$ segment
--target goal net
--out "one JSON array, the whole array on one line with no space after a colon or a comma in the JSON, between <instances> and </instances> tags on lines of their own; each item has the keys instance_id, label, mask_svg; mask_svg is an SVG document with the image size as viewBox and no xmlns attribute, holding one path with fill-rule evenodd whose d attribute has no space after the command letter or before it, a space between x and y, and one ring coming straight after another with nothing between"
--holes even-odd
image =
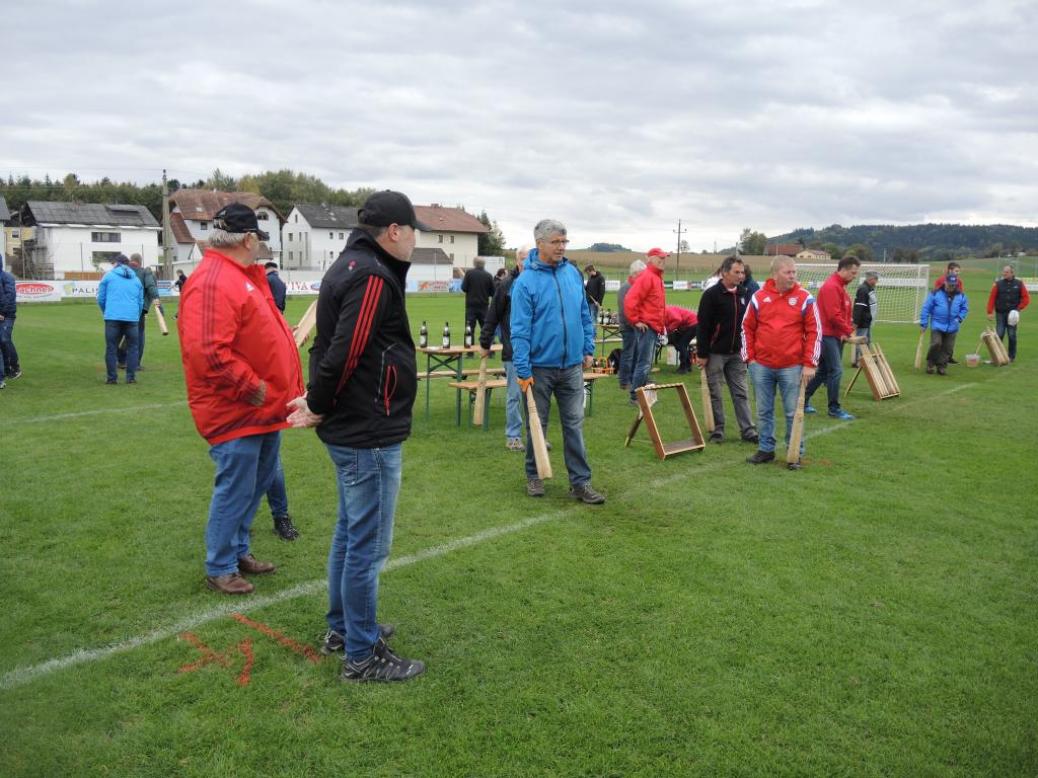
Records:
<instances>
[{"instance_id":1,"label":"goal net","mask_svg":"<svg viewBox=\"0 0 1038 778\"><path fill-rule=\"evenodd\" d=\"M877 286L878 310L876 321L895 323L910 323L918 321L921 308L929 289L929 266L885 263L861 263L858 276L847 288L848 293L853 301L858 286L864 281L866 271L876 271L879 275ZM820 286L837 268L837 262L812 264L797 262L797 282L816 295Z\"/></svg>"}]
</instances>

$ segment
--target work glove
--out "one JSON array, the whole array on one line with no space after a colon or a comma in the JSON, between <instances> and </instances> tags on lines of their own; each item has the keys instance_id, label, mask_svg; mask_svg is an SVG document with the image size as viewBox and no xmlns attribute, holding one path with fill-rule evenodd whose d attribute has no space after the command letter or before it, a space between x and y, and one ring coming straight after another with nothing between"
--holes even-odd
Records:
<instances>
[{"instance_id":1,"label":"work glove","mask_svg":"<svg viewBox=\"0 0 1038 778\"><path fill-rule=\"evenodd\" d=\"M534 379L531 375L529 378L518 378L517 382L522 392L525 393L534 385Z\"/></svg>"}]
</instances>

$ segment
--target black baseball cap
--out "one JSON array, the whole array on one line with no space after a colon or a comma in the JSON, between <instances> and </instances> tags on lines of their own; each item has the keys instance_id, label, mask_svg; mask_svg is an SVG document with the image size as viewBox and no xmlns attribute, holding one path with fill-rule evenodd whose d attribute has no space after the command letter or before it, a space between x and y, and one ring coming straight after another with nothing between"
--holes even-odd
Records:
<instances>
[{"instance_id":1,"label":"black baseball cap","mask_svg":"<svg viewBox=\"0 0 1038 778\"><path fill-rule=\"evenodd\" d=\"M214 216L214 226L227 232L235 234L246 233L256 234L262 242L269 240L270 234L259 229L256 215L253 209L241 203L235 202L227 205Z\"/></svg>"},{"instance_id":2,"label":"black baseball cap","mask_svg":"<svg viewBox=\"0 0 1038 778\"><path fill-rule=\"evenodd\" d=\"M358 220L360 224L375 226L387 226L394 224L410 226L414 229L424 231L430 231L429 227L418 221L413 205L405 194L390 190L385 190L371 194L358 213Z\"/></svg>"}]
</instances>

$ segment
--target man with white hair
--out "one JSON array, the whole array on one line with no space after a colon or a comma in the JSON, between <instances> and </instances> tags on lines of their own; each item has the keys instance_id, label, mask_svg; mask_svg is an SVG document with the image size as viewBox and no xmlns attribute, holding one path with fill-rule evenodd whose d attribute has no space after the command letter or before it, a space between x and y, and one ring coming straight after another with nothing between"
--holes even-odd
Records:
<instances>
[{"instance_id":1,"label":"man with white hair","mask_svg":"<svg viewBox=\"0 0 1038 778\"><path fill-rule=\"evenodd\" d=\"M571 496L587 504L602 504L606 498L591 487L591 473L582 431L584 412L584 369L590 367L595 349L595 329L580 272L564 255L568 241L566 227L558 221L547 219L537 223L534 232L536 248L529 252L525 268L512 285L510 322L513 357L519 386L524 393L532 391L542 427L547 428L551 397L555 394L563 435L565 464L568 472ZM544 497L544 483L538 476L532 446L527 446L526 457L527 494L532 497Z\"/></svg>"},{"instance_id":2,"label":"man with white hair","mask_svg":"<svg viewBox=\"0 0 1038 778\"><path fill-rule=\"evenodd\" d=\"M993 284L987 304L987 320L995 319L997 335L1001 341L1008 333L1008 355L1010 362L1015 361L1017 350L1017 323L1019 319L1019 313L1029 305L1030 296L1025 284L1015 277L1014 267L1006 264L1002 269L1002 278Z\"/></svg>"},{"instance_id":3,"label":"man with white hair","mask_svg":"<svg viewBox=\"0 0 1038 778\"><path fill-rule=\"evenodd\" d=\"M618 370L618 379L621 390L627 391L632 379L637 331L627 319L624 310L624 301L635 280L648 267L643 259L636 259L630 263L628 277L620 286L617 299L619 328L622 341L621 348L620 362Z\"/></svg>"},{"instance_id":4,"label":"man with white hair","mask_svg":"<svg viewBox=\"0 0 1038 778\"><path fill-rule=\"evenodd\" d=\"M279 456L281 430L288 427L288 403L303 392L301 366L292 331L275 304L262 266L255 264L262 244L270 236L259 228L255 212L243 203L230 203L216 214L204 258L184 288L177 319L189 406L198 432L207 440L216 471L206 533L206 582L210 589L229 595L246 595L254 590L253 584L241 577L274 572L274 564L257 560L250 550L250 528L261 500L273 481Z\"/></svg>"}]
</instances>

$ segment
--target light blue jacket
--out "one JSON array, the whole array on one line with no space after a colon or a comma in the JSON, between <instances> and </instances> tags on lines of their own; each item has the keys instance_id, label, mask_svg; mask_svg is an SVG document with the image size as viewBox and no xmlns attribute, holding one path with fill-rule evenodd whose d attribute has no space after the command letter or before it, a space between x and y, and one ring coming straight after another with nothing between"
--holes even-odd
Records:
<instances>
[{"instance_id":1,"label":"light blue jacket","mask_svg":"<svg viewBox=\"0 0 1038 778\"><path fill-rule=\"evenodd\" d=\"M107 273L100 282L97 295L97 301L106 321L120 321L139 322L143 308L143 287L136 275L128 266L120 264Z\"/></svg>"},{"instance_id":2,"label":"light blue jacket","mask_svg":"<svg viewBox=\"0 0 1038 778\"><path fill-rule=\"evenodd\" d=\"M950 299L945 290L941 288L930 293L923 305L920 316L920 325L925 330L929 321L933 330L948 333L956 333L967 316L968 312L968 301L965 293L957 291Z\"/></svg>"},{"instance_id":3,"label":"light blue jacket","mask_svg":"<svg viewBox=\"0 0 1038 778\"><path fill-rule=\"evenodd\" d=\"M518 378L529 378L532 374L532 367L567 368L581 364L585 356L593 355L595 350L595 331L580 272L564 257L556 267L540 261L538 252L535 248L529 254L523 269L512 285L510 322L513 361Z\"/></svg>"}]
</instances>

